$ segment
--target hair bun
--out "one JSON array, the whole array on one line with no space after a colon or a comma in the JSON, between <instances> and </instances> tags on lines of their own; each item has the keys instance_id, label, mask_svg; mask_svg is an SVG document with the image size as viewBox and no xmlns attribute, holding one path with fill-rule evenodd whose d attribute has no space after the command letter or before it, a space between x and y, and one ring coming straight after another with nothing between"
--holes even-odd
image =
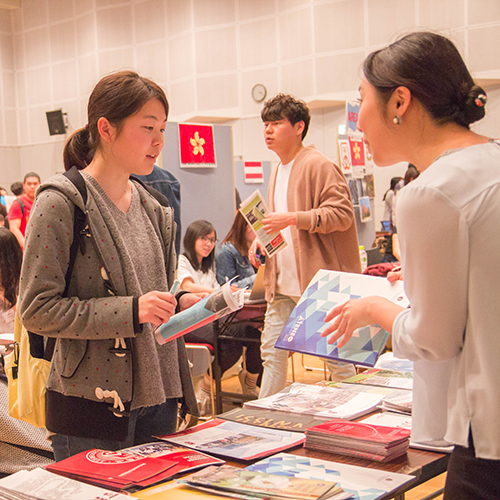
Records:
<instances>
[{"instance_id":1,"label":"hair bun","mask_svg":"<svg viewBox=\"0 0 500 500\"><path fill-rule=\"evenodd\" d=\"M487 102L487 97L486 93L482 87L475 85L473 85L467 93L464 113L465 115L464 117L467 124L471 124L481 119L485 116L485 106Z\"/></svg>"}]
</instances>

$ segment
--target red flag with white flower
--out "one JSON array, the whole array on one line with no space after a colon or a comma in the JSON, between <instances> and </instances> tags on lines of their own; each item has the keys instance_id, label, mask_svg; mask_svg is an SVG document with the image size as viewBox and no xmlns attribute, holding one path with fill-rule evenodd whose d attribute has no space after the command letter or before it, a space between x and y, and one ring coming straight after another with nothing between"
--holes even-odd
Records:
<instances>
[{"instance_id":1,"label":"red flag with white flower","mask_svg":"<svg viewBox=\"0 0 500 500\"><path fill-rule=\"evenodd\" d=\"M207 167L211 168L216 167L216 163L213 128L211 125L179 124L180 161L183 168L192 167Z\"/></svg>"}]
</instances>

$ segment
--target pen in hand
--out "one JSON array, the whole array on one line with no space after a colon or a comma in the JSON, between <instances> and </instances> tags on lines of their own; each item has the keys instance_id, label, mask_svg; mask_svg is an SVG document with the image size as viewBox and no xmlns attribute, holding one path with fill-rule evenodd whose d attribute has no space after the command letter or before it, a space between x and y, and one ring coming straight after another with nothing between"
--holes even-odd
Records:
<instances>
[{"instance_id":1,"label":"pen in hand","mask_svg":"<svg viewBox=\"0 0 500 500\"><path fill-rule=\"evenodd\" d=\"M175 279L169 291L169 293L173 294L173 296L176 292L180 284L178 280L176 279Z\"/></svg>"}]
</instances>

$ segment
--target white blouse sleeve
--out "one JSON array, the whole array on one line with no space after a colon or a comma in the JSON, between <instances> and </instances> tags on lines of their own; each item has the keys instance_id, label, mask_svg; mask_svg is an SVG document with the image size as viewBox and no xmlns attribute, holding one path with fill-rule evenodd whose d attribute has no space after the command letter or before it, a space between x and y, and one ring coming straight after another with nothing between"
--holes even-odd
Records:
<instances>
[{"instance_id":1,"label":"white blouse sleeve","mask_svg":"<svg viewBox=\"0 0 500 500\"><path fill-rule=\"evenodd\" d=\"M195 284L199 284L196 273L194 269L189 261L185 256L181 254L178 259L177 279L181 285L185 278L191 278Z\"/></svg>"},{"instance_id":2,"label":"white blouse sleeve","mask_svg":"<svg viewBox=\"0 0 500 500\"><path fill-rule=\"evenodd\" d=\"M438 361L452 358L458 354L462 348L467 319L468 272L469 264L469 228L462 210L440 191L432 187L416 185L409 185L398 194L397 211L398 227L401 249L405 288L412 307L400 313L396 318L393 325L393 348L396 355L413 360L422 359Z\"/></svg>"}]
</instances>

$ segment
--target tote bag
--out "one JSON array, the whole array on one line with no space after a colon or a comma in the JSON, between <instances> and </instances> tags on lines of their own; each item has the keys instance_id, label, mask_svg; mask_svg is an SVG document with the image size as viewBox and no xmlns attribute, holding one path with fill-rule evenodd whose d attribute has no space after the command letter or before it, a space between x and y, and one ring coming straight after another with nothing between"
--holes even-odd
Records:
<instances>
[{"instance_id":1,"label":"tote bag","mask_svg":"<svg viewBox=\"0 0 500 500\"><path fill-rule=\"evenodd\" d=\"M8 398L9 414L14 418L25 421L37 427L45 427L45 395L46 391L45 384L49 374L50 362L46 360L32 357L30 353L29 338L27 331L16 313L14 337L15 341L13 352L5 357L5 370L8 381Z\"/></svg>"}]
</instances>

